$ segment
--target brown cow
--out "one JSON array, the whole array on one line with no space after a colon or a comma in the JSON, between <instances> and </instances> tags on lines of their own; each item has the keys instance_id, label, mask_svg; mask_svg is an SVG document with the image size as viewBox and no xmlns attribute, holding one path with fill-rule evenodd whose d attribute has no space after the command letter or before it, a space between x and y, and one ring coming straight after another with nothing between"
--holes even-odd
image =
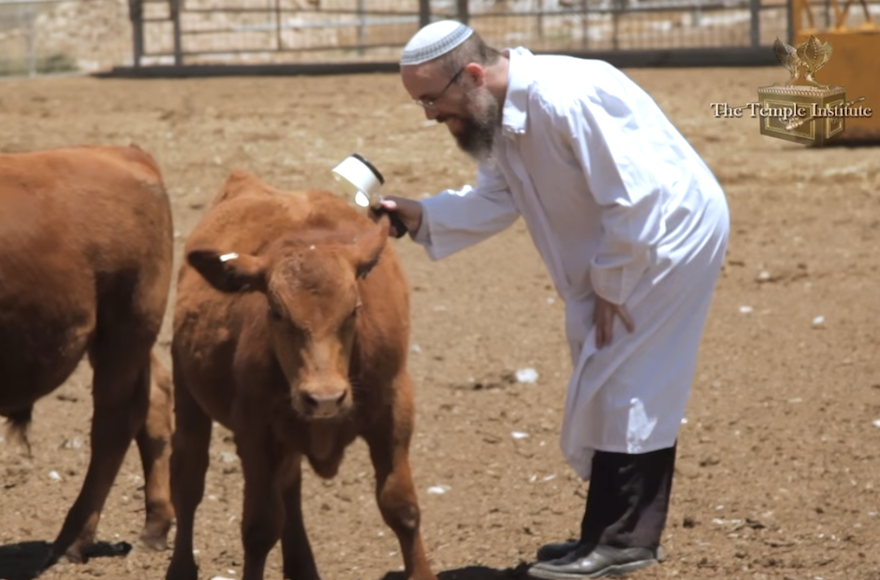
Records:
<instances>
[{"instance_id":1,"label":"brown cow","mask_svg":"<svg viewBox=\"0 0 880 580\"><path fill-rule=\"evenodd\" d=\"M137 440L145 471L147 516L141 539L150 547L164 546L173 518L169 487L170 387L169 375L151 355L166 309L172 269L173 231L170 207L158 165L150 155L135 147L76 147L67 149L0 155L0 396L0 415L7 417L13 435L25 440L34 402L56 389L70 376L87 352L93 371L93 415L89 466L82 488L54 543L49 565L65 554L71 561L84 561L94 540L101 510L133 438Z\"/></svg>"},{"instance_id":2,"label":"brown cow","mask_svg":"<svg viewBox=\"0 0 880 580\"><path fill-rule=\"evenodd\" d=\"M436 580L425 556L420 529L420 513L409 464L409 448L414 422L413 386L406 368L409 326L409 299L407 285L393 247L386 245L388 222L376 225L337 196L323 191L282 192L243 172L233 172L188 240L178 283L172 347L176 421L172 458L172 491L178 524L167 580L196 580L198 571L193 555L194 514L203 496L213 419L232 431L246 486L241 531L244 551L243 580L262 580L267 556L280 538L282 546L284 578L319 579L301 513L302 457L323 478L335 477L347 446L360 436L367 442L376 476L376 499L384 520L397 534L409 579Z\"/></svg>"}]
</instances>

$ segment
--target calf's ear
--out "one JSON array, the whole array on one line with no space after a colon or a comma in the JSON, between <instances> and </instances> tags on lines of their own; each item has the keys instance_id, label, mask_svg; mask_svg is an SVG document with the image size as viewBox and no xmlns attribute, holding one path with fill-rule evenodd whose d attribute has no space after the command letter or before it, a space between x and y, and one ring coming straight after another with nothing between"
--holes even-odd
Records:
<instances>
[{"instance_id":1,"label":"calf's ear","mask_svg":"<svg viewBox=\"0 0 880 580\"><path fill-rule=\"evenodd\" d=\"M378 262L381 254L387 242L389 227L389 219L387 215L382 215L376 224L359 237L355 242L352 254L352 260L356 270L356 274L358 278L365 278L375 266Z\"/></svg>"},{"instance_id":2,"label":"calf's ear","mask_svg":"<svg viewBox=\"0 0 880 580\"><path fill-rule=\"evenodd\" d=\"M232 253L221 254L214 249L194 249L187 254L187 261L210 285L219 291L233 293L255 291L265 292L266 288L266 277L268 266L267 260L262 257Z\"/></svg>"}]
</instances>

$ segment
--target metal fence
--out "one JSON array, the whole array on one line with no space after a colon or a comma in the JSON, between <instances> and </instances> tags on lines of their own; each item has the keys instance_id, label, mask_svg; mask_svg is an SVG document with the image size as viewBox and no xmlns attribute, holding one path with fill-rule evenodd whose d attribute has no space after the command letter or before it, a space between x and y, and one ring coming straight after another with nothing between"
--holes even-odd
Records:
<instances>
[{"instance_id":1,"label":"metal fence","mask_svg":"<svg viewBox=\"0 0 880 580\"><path fill-rule=\"evenodd\" d=\"M217 63L367 62L396 60L401 47L420 25L442 18L455 18L473 26L489 43L498 46L525 45L536 51L571 53L755 48L769 46L776 36L788 37L789 8L785 0L251 0L138 0L132 23L136 31L135 60L138 65L183 65Z\"/></svg>"},{"instance_id":2,"label":"metal fence","mask_svg":"<svg viewBox=\"0 0 880 580\"><path fill-rule=\"evenodd\" d=\"M401 47L420 26L436 19L451 18L469 23L491 44L498 47L523 45L537 52L556 52L600 57L622 66L692 65L709 66L762 64L777 65L771 44L776 37L791 40L792 12L788 0L0 0L0 75L32 75L74 71L93 72L113 70L113 74L172 76L215 70L216 74L269 74L275 70L285 73L310 67L315 73L331 64L379 70L395 66ZM813 0L812 11L820 27L833 18L829 0ZM880 0L868 3L869 14L880 16Z\"/></svg>"}]
</instances>

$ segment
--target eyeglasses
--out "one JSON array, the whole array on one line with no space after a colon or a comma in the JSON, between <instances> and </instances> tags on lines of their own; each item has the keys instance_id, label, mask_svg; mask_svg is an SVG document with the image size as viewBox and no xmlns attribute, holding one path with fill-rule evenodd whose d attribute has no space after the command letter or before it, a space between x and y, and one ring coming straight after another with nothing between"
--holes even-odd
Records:
<instances>
[{"instance_id":1,"label":"eyeglasses","mask_svg":"<svg viewBox=\"0 0 880 580\"><path fill-rule=\"evenodd\" d=\"M466 67L462 67L456 74L452 76L450 80L447 84L436 96L431 99L416 99L415 103L425 109L436 109L436 103L443 95L458 79L464 71Z\"/></svg>"}]
</instances>

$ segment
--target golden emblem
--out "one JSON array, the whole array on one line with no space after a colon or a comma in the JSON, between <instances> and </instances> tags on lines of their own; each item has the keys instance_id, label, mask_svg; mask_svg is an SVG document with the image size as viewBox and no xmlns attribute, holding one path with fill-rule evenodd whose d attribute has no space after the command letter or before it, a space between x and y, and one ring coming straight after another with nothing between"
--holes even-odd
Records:
<instances>
[{"instance_id":1,"label":"golden emblem","mask_svg":"<svg viewBox=\"0 0 880 580\"><path fill-rule=\"evenodd\" d=\"M791 74L787 82L777 83L773 86L792 86L800 76L800 68L804 66L806 70L804 80L815 86L825 89L830 86L821 84L814 78L815 73L823 67L831 57L832 49L830 42L821 43L816 37L811 35L809 39L796 47L790 45L782 41L777 37L773 46L778 60Z\"/></svg>"},{"instance_id":2,"label":"golden emblem","mask_svg":"<svg viewBox=\"0 0 880 580\"><path fill-rule=\"evenodd\" d=\"M761 112L760 129L761 134L807 145L822 145L845 130L845 118L852 113L850 106L864 100L864 96L847 102L845 88L830 84L823 84L816 80L815 74L828 63L832 54L832 47L829 41L823 42L811 34L808 40L796 46L789 45L777 38L772 46L780 63L790 74L788 79L769 86L757 88ZM795 84L801 77L801 69L804 69L803 80L806 84Z\"/></svg>"}]
</instances>

